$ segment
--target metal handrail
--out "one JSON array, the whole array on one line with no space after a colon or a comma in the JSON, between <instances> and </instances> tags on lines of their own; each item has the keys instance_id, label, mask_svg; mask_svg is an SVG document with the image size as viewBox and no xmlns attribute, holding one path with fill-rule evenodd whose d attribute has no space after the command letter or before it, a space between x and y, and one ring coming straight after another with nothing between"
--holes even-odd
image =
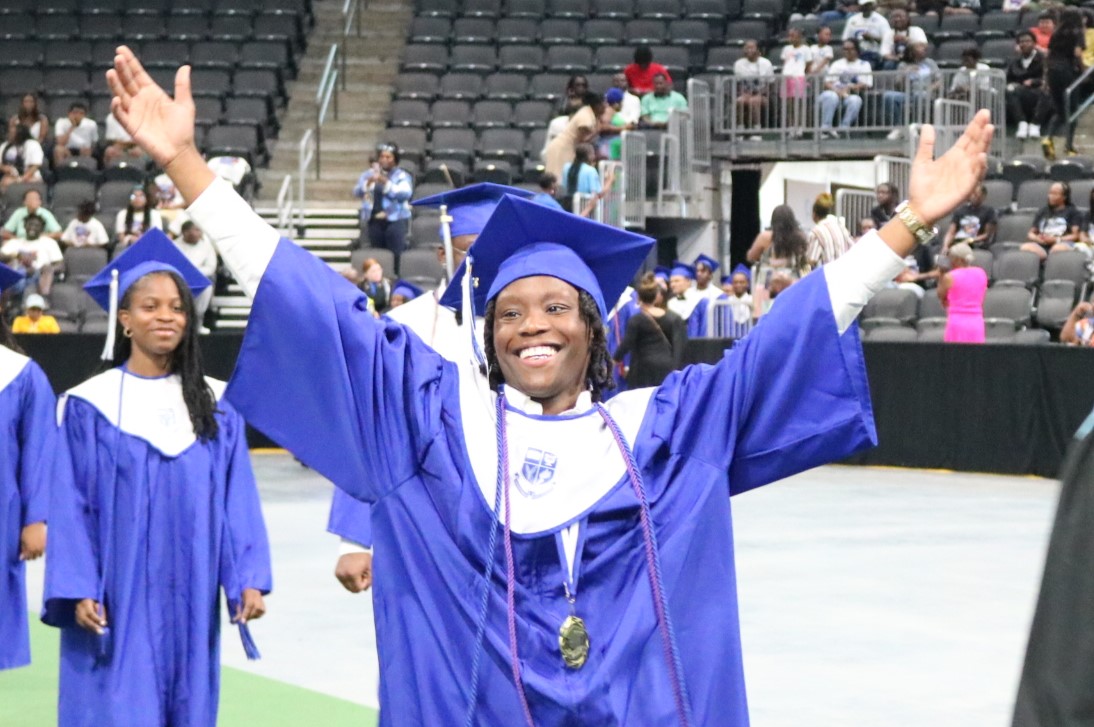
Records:
<instances>
[{"instance_id":1,"label":"metal handrail","mask_svg":"<svg viewBox=\"0 0 1094 727\"><path fill-rule=\"evenodd\" d=\"M346 43L354 28L356 37L362 37L362 20L364 0L345 0L342 11L344 21L342 36L340 43L341 89L346 90L347 76L346 61L347 63Z\"/></svg>"},{"instance_id":2,"label":"metal handrail","mask_svg":"<svg viewBox=\"0 0 1094 727\"><path fill-rule=\"evenodd\" d=\"M846 228L854 233L857 232L859 220L870 216L870 212L876 203L876 197L874 191L866 191L843 188L836 191L835 199L835 213L837 217L841 218Z\"/></svg>"},{"instance_id":3,"label":"metal handrail","mask_svg":"<svg viewBox=\"0 0 1094 727\"><path fill-rule=\"evenodd\" d=\"M622 164L616 184L622 188L622 227L643 229L646 224L646 209L645 205L647 184L647 169L646 165L647 149L647 141L644 133L635 131L624 131L621 135L621 150Z\"/></svg>"},{"instance_id":4,"label":"metal handrail","mask_svg":"<svg viewBox=\"0 0 1094 727\"><path fill-rule=\"evenodd\" d=\"M327 59L316 93L316 102L317 106L315 130L316 160L316 178L319 179L321 174L321 130L333 101L333 116L337 121L338 115L338 83L339 71L337 65L339 50L338 44L332 44Z\"/></svg>"},{"instance_id":5,"label":"metal handrail","mask_svg":"<svg viewBox=\"0 0 1094 727\"><path fill-rule=\"evenodd\" d=\"M689 128L691 139L688 145L692 154L691 164L693 171L700 172L709 170L712 162L711 139L713 125L712 110L712 99L710 85L706 82L691 78L687 83L687 97L691 120Z\"/></svg>"},{"instance_id":6,"label":"metal handrail","mask_svg":"<svg viewBox=\"0 0 1094 727\"><path fill-rule=\"evenodd\" d=\"M874 180L875 186L884 182L894 184L899 191L900 195L907 196L909 187L911 168L911 158L887 155L879 155L874 157Z\"/></svg>"},{"instance_id":7,"label":"metal handrail","mask_svg":"<svg viewBox=\"0 0 1094 727\"><path fill-rule=\"evenodd\" d=\"M312 129L307 129L301 139L298 146L298 179L299 191L298 196L301 219L303 214L303 208L307 200L306 189L307 172L313 161L317 161L318 150Z\"/></svg>"},{"instance_id":8,"label":"metal handrail","mask_svg":"<svg viewBox=\"0 0 1094 727\"><path fill-rule=\"evenodd\" d=\"M276 199L277 211L277 228L283 237L293 237L294 215L294 203L292 179L292 175L288 174L284 176Z\"/></svg>"},{"instance_id":9,"label":"metal handrail","mask_svg":"<svg viewBox=\"0 0 1094 727\"><path fill-rule=\"evenodd\" d=\"M1094 72L1094 65L1085 69L1078 79L1068 86L1065 92L1065 112L1068 123L1075 123L1082 113L1094 103L1094 93L1089 94L1077 109L1072 110L1074 93L1084 86Z\"/></svg>"}]
</instances>

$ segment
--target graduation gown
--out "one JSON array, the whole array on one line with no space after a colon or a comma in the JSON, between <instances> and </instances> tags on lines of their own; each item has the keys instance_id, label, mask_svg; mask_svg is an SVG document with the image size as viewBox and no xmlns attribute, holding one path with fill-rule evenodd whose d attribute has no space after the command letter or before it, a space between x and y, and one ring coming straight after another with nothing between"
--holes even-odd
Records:
<instances>
[{"instance_id":1,"label":"graduation gown","mask_svg":"<svg viewBox=\"0 0 1094 727\"><path fill-rule=\"evenodd\" d=\"M30 652L24 563L19 560L21 531L27 525L45 521L47 517L52 467L58 444L54 394L45 375L34 361L0 345L0 423L4 437L0 443L0 572L0 670L30 664Z\"/></svg>"},{"instance_id":2,"label":"graduation gown","mask_svg":"<svg viewBox=\"0 0 1094 727\"><path fill-rule=\"evenodd\" d=\"M623 341L630 318L640 311L637 301L637 294L632 288L628 287L621 296L615 307L608 315L607 328L607 345L608 351L613 352L617 350ZM627 389L626 378L623 374L623 368L631 363L629 354L619 363L613 365L612 374L616 388L608 393L607 399Z\"/></svg>"},{"instance_id":3,"label":"graduation gown","mask_svg":"<svg viewBox=\"0 0 1094 727\"><path fill-rule=\"evenodd\" d=\"M372 319L363 296L313 256L287 240L271 241L258 222L227 225L210 189L194 205L204 224L221 226L225 260L256 297L228 397L250 422L357 499L373 502L372 527L376 541L374 598L384 725L459 724L472 700L477 725L517 725L521 711L510 667L504 552L485 553L492 522L499 460L494 394L397 323ZM865 275L850 261L810 276L784 293L770 318L715 366L693 366L670 375L661 387L621 393L605 405L634 449L658 539L664 587L695 725L748 724L737 612L730 496L850 454L876 441L855 314L902 264L878 238L853 258L871 261ZM536 725L674 725L678 722L647 575L638 503L611 435L588 400L567 415L545 416L519 392L505 390L516 579L516 634L523 682ZM586 620L592 645L587 663L577 670L565 667L558 648L559 626L570 612L562 583L573 570L577 614ZM486 566L489 577L479 691L469 694ZM578 525L577 544L561 537Z\"/></svg>"},{"instance_id":4,"label":"graduation gown","mask_svg":"<svg viewBox=\"0 0 1094 727\"><path fill-rule=\"evenodd\" d=\"M219 588L223 588L233 613L246 587L269 593L271 580L268 542L247 448L243 418L224 400L217 401L217 438L205 441L195 439L178 377L141 378L116 367L69 391L63 402L64 475L58 474L52 496L43 622L62 628L59 723L68 727L183 727L207 727L216 723L219 683ZM104 602L110 631L104 639L75 624L74 606L85 597ZM246 627L241 627L249 655L255 655ZM219 400L224 384L208 380Z\"/></svg>"}]
</instances>

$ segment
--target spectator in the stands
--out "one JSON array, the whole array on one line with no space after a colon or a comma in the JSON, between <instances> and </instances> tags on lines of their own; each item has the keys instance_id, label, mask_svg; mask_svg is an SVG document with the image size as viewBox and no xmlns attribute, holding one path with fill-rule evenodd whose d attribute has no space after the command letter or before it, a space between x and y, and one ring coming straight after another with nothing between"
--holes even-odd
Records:
<instances>
[{"instance_id":1,"label":"spectator in the stands","mask_svg":"<svg viewBox=\"0 0 1094 727\"><path fill-rule=\"evenodd\" d=\"M1053 113L1044 130L1041 142L1044 155L1049 161L1056 158L1055 144L1052 137L1060 132L1062 125L1065 129L1065 150L1070 155L1078 154L1074 147L1075 123L1068 120L1067 90L1080 77L1082 70L1080 58L1085 42L1082 15L1078 9L1068 6L1061 11L1058 24L1049 41L1045 64L1045 84Z\"/></svg>"},{"instance_id":2,"label":"spectator in the stands","mask_svg":"<svg viewBox=\"0 0 1094 727\"><path fill-rule=\"evenodd\" d=\"M543 172L539 177L537 183L540 191L535 194L530 200L536 203L557 209L564 209L557 199L558 195L558 180L556 176L547 172Z\"/></svg>"},{"instance_id":3,"label":"spectator in the stands","mask_svg":"<svg viewBox=\"0 0 1094 727\"><path fill-rule=\"evenodd\" d=\"M598 135L599 121L604 111L604 98L599 94L588 92L585 97L585 103L568 121L563 131L549 142L543 153L544 169L561 179L564 166L574 158L576 147L580 144L594 143Z\"/></svg>"},{"instance_id":4,"label":"spectator in the stands","mask_svg":"<svg viewBox=\"0 0 1094 727\"><path fill-rule=\"evenodd\" d=\"M805 119L806 75L812 72L812 51L809 46L805 45L801 28L792 27L787 30L788 42L780 52L781 71L784 78L782 94L787 111L787 124L793 136L801 136Z\"/></svg>"},{"instance_id":5,"label":"spectator in the stands","mask_svg":"<svg viewBox=\"0 0 1094 727\"><path fill-rule=\"evenodd\" d=\"M623 99L621 105L620 112L627 124L637 124L641 115L641 99L629 90L629 85L625 74L621 71L612 75L612 87L623 92Z\"/></svg>"},{"instance_id":6,"label":"spectator in the stands","mask_svg":"<svg viewBox=\"0 0 1094 727\"><path fill-rule=\"evenodd\" d=\"M672 89L672 83L667 75L658 73L653 76L653 92L643 96L641 104L642 108L641 125L647 128L667 128L671 109L688 109L687 101L683 95Z\"/></svg>"},{"instance_id":7,"label":"spectator in the stands","mask_svg":"<svg viewBox=\"0 0 1094 727\"><path fill-rule=\"evenodd\" d=\"M564 95L560 103L558 114L565 116L570 116L583 106L585 96L589 91L589 84L586 76L579 74L574 74L569 79L566 85Z\"/></svg>"},{"instance_id":8,"label":"spectator in the stands","mask_svg":"<svg viewBox=\"0 0 1094 727\"><path fill-rule=\"evenodd\" d=\"M26 298L24 315L17 316L12 323L12 333L19 334L59 334L61 330L55 317L43 313L48 305L41 294L31 294Z\"/></svg>"},{"instance_id":9,"label":"spectator in the stands","mask_svg":"<svg viewBox=\"0 0 1094 727\"><path fill-rule=\"evenodd\" d=\"M104 138L105 145L102 154L104 166L109 167L124 161L129 164L143 166L148 159L139 146L111 113L107 115L105 123Z\"/></svg>"},{"instance_id":10,"label":"spectator in the stands","mask_svg":"<svg viewBox=\"0 0 1094 727\"><path fill-rule=\"evenodd\" d=\"M823 25L817 30L816 43L810 47L812 57L810 72L812 74L819 74L826 73L829 66L833 61L834 57L834 50L831 45L832 37L832 31L830 27Z\"/></svg>"},{"instance_id":11,"label":"spectator in the stands","mask_svg":"<svg viewBox=\"0 0 1094 727\"><path fill-rule=\"evenodd\" d=\"M863 102L860 94L873 86L872 69L871 64L859 57L859 46L857 40L844 40L842 46L844 57L832 63L825 76L824 90L819 97L822 113L821 124L823 136L838 138L838 133L832 130L832 125L837 109L842 108L842 115L839 126L843 130L847 130L857 121Z\"/></svg>"},{"instance_id":12,"label":"spectator in the stands","mask_svg":"<svg viewBox=\"0 0 1094 727\"><path fill-rule=\"evenodd\" d=\"M87 106L81 101L71 103L66 116L57 120L54 131L55 143L53 150L53 160L56 165L62 165L70 156L91 156L95 149L99 139L98 125L95 121L87 116Z\"/></svg>"},{"instance_id":13,"label":"spectator in the stands","mask_svg":"<svg viewBox=\"0 0 1094 727\"><path fill-rule=\"evenodd\" d=\"M624 72L630 91L636 95L641 96L654 91L654 75L661 74L671 81L671 76L666 68L661 64L654 62L651 48L646 45L641 45L635 49L632 63L625 67Z\"/></svg>"},{"instance_id":14,"label":"spectator in the stands","mask_svg":"<svg viewBox=\"0 0 1094 727\"><path fill-rule=\"evenodd\" d=\"M870 216L874 222L876 230L882 228L895 214L899 201L899 191L895 184L888 182L882 182L875 188L875 195L877 203L870 211Z\"/></svg>"},{"instance_id":15,"label":"spectator in the stands","mask_svg":"<svg viewBox=\"0 0 1094 727\"><path fill-rule=\"evenodd\" d=\"M893 9L889 16L890 29L885 33L880 46L881 70L894 70L899 67L905 58L908 47L914 43L921 43L925 46L929 43L924 29L909 24L909 16L906 10L898 7Z\"/></svg>"},{"instance_id":16,"label":"spectator in the stands","mask_svg":"<svg viewBox=\"0 0 1094 727\"><path fill-rule=\"evenodd\" d=\"M1060 342L1070 345L1087 347L1094 346L1094 304L1088 301L1081 301L1071 312L1060 333Z\"/></svg>"},{"instance_id":17,"label":"spectator in the stands","mask_svg":"<svg viewBox=\"0 0 1094 727\"><path fill-rule=\"evenodd\" d=\"M1046 10L1039 14L1037 20L1037 25L1028 30L1034 37L1037 47L1042 51L1047 53L1049 49L1049 41L1056 29L1057 25L1056 13L1051 10Z\"/></svg>"},{"instance_id":18,"label":"spectator in the stands","mask_svg":"<svg viewBox=\"0 0 1094 727\"><path fill-rule=\"evenodd\" d=\"M886 33L890 30L890 26L886 18L876 11L876 0L862 0L859 4L860 11L852 15L847 19L842 36L843 41L854 40L858 41L858 53L862 60L866 61L876 67L880 62L880 54L881 44Z\"/></svg>"},{"instance_id":19,"label":"spectator in the stands","mask_svg":"<svg viewBox=\"0 0 1094 727\"><path fill-rule=\"evenodd\" d=\"M602 192L602 185L600 177L595 166L595 152L592 146L585 144L580 144L576 147L574 160L563 166L563 197L568 200L575 194L588 195L594 195Z\"/></svg>"},{"instance_id":20,"label":"spectator in the stands","mask_svg":"<svg viewBox=\"0 0 1094 727\"><path fill-rule=\"evenodd\" d=\"M857 7L857 0L834 0L830 2L827 0L817 7L817 13L820 21L825 24L838 22L843 20L850 16Z\"/></svg>"},{"instance_id":21,"label":"spectator in the stands","mask_svg":"<svg viewBox=\"0 0 1094 727\"><path fill-rule=\"evenodd\" d=\"M774 72L772 63L760 54L758 42L751 39L744 42L744 56L735 61L733 74L737 79L736 106L739 126L744 130L758 130L764 125L765 111L768 105ZM644 108L647 102L643 99Z\"/></svg>"},{"instance_id":22,"label":"spectator in the stands","mask_svg":"<svg viewBox=\"0 0 1094 727\"><path fill-rule=\"evenodd\" d=\"M33 214L38 216L44 224L44 235L56 239L60 238L62 229L54 214L44 207L41 193L38 189L30 188L23 193L22 206L14 210L9 217L0 233L0 238L5 240L17 237L26 237L26 230L24 224L26 217Z\"/></svg>"},{"instance_id":23,"label":"spectator in the stands","mask_svg":"<svg viewBox=\"0 0 1094 727\"><path fill-rule=\"evenodd\" d=\"M28 127L18 123L10 123L6 142L0 148L0 170L4 174L0 178L0 193L15 183L30 183L43 181L41 173L41 167L45 160L44 150L39 142L31 137Z\"/></svg>"},{"instance_id":24,"label":"spectator in the stands","mask_svg":"<svg viewBox=\"0 0 1094 727\"><path fill-rule=\"evenodd\" d=\"M604 94L605 108L600 120L598 153L600 157L616 160L621 159L621 132L634 129L637 125L628 123L622 113L622 104L624 96L624 92L616 88L611 88Z\"/></svg>"},{"instance_id":25,"label":"spectator in the stands","mask_svg":"<svg viewBox=\"0 0 1094 727\"><path fill-rule=\"evenodd\" d=\"M947 311L947 319L943 341L955 343L983 343L985 339L985 328L983 305L988 283L987 273L981 268L972 264L974 257L972 249L967 243L957 243L949 249L950 270L940 276L937 290L937 294L943 306Z\"/></svg>"},{"instance_id":26,"label":"spectator in the stands","mask_svg":"<svg viewBox=\"0 0 1094 727\"><path fill-rule=\"evenodd\" d=\"M998 216L995 208L985 203L987 191L983 184L979 184L970 196L968 202L957 209L954 213L943 240L942 253L946 254L954 243L963 242L973 247L984 248L991 246L994 241Z\"/></svg>"},{"instance_id":27,"label":"spectator in the stands","mask_svg":"<svg viewBox=\"0 0 1094 727\"><path fill-rule=\"evenodd\" d=\"M1080 241L1087 245L1094 245L1094 189L1092 187L1088 201L1087 211L1084 215L1080 231Z\"/></svg>"},{"instance_id":28,"label":"spectator in the stands","mask_svg":"<svg viewBox=\"0 0 1094 727\"><path fill-rule=\"evenodd\" d=\"M383 313L389 306L391 291L391 281L385 277L382 265L376 259L368 258L362 264L361 274L358 286L372 302L374 312Z\"/></svg>"},{"instance_id":29,"label":"spectator in the stands","mask_svg":"<svg viewBox=\"0 0 1094 727\"><path fill-rule=\"evenodd\" d=\"M150 202L144 186L137 185L131 190L126 208L118 211L115 220L115 232L118 248L124 248L136 241L146 232L153 228L163 229L163 222L159 213Z\"/></svg>"},{"instance_id":30,"label":"spectator in the stands","mask_svg":"<svg viewBox=\"0 0 1094 727\"><path fill-rule=\"evenodd\" d=\"M988 74L990 67L985 63L981 62L982 54L977 46L969 46L961 52L961 64L953 76L947 94L948 98L956 100L966 101L972 98L974 79L974 73L976 78L975 83L979 92L986 95L991 95L991 79Z\"/></svg>"},{"instance_id":31,"label":"spectator in the stands","mask_svg":"<svg viewBox=\"0 0 1094 727\"><path fill-rule=\"evenodd\" d=\"M95 217L96 205L93 200L85 200L78 206L76 216L67 225L59 240L65 248L74 247L105 247L109 242L109 235L103 224Z\"/></svg>"},{"instance_id":32,"label":"spectator in the stands","mask_svg":"<svg viewBox=\"0 0 1094 727\"><path fill-rule=\"evenodd\" d=\"M1044 76L1044 54L1036 45L1033 33L1025 29L1017 34L1016 56L1008 63L1006 70L1006 86L1007 119L1017 122L1016 138L1039 138L1041 132L1037 117L1037 108L1043 94L1042 88Z\"/></svg>"},{"instance_id":33,"label":"spectator in the stands","mask_svg":"<svg viewBox=\"0 0 1094 727\"><path fill-rule=\"evenodd\" d=\"M218 261L216 251L212 243L197 224L190 219L182 223L179 236L173 243L201 273L209 280L210 285L194 298L196 317L200 325L213 298Z\"/></svg>"},{"instance_id":34,"label":"spectator in the stands","mask_svg":"<svg viewBox=\"0 0 1094 727\"><path fill-rule=\"evenodd\" d=\"M1005 12L1021 12L1027 10L1036 10L1039 6L1038 4L1029 0L1003 0L1001 10Z\"/></svg>"},{"instance_id":35,"label":"spectator in the stands","mask_svg":"<svg viewBox=\"0 0 1094 727\"><path fill-rule=\"evenodd\" d=\"M877 229L877 225L873 217L866 217L859 220L856 226L856 233L853 240L856 242L871 231Z\"/></svg>"},{"instance_id":36,"label":"spectator in the stands","mask_svg":"<svg viewBox=\"0 0 1094 727\"><path fill-rule=\"evenodd\" d=\"M360 211L361 243L367 238L369 245L390 250L395 256L397 266L399 257L405 248L411 213L409 201L413 193L413 177L399 166L399 151L397 145L390 143L381 143L376 148L376 157L369 169L362 173L353 189L353 196L362 200Z\"/></svg>"},{"instance_id":37,"label":"spectator in the stands","mask_svg":"<svg viewBox=\"0 0 1094 727\"><path fill-rule=\"evenodd\" d=\"M1080 10L1082 14L1082 19L1084 31L1084 45L1080 61L1083 68L1089 68L1094 65L1094 9L1088 6L1083 6Z\"/></svg>"},{"instance_id":38,"label":"spectator in the stands","mask_svg":"<svg viewBox=\"0 0 1094 727\"><path fill-rule=\"evenodd\" d=\"M816 197L812 207L812 217L814 224L807 237L807 259L813 269L836 259L848 250L854 244L854 240L844 224L834 213L834 199L830 193L822 193Z\"/></svg>"},{"instance_id":39,"label":"spectator in the stands","mask_svg":"<svg viewBox=\"0 0 1094 727\"><path fill-rule=\"evenodd\" d=\"M887 139L896 140L904 138L906 124L928 121L932 114L931 103L935 93L942 86L942 74L937 64L928 54L928 47L926 43L915 42L908 45L904 62L900 66L899 71L907 76L907 91L885 90L882 96L883 116L887 123L895 128L888 134ZM911 108L906 119L904 110L909 104Z\"/></svg>"},{"instance_id":40,"label":"spectator in the stands","mask_svg":"<svg viewBox=\"0 0 1094 727\"><path fill-rule=\"evenodd\" d=\"M1056 181L1050 185L1047 197L1047 204L1037 214L1022 249L1033 253L1043 260L1051 253L1071 250L1079 239L1082 222L1082 215L1072 204L1070 187L1066 182Z\"/></svg>"},{"instance_id":41,"label":"spectator in the stands","mask_svg":"<svg viewBox=\"0 0 1094 727\"><path fill-rule=\"evenodd\" d=\"M11 288L18 293L22 293L29 285L35 285L38 292L44 295L50 294L55 271L61 267L63 256L56 240L43 234L44 224L42 218L35 214L29 214L22 220L26 235L9 239L0 248L0 261L6 262L24 272L27 278Z\"/></svg>"},{"instance_id":42,"label":"spectator in the stands","mask_svg":"<svg viewBox=\"0 0 1094 727\"><path fill-rule=\"evenodd\" d=\"M36 93L27 93L22 96L19 107L16 114L12 116L9 123L25 125L28 129L31 137L43 145L46 141L50 128L48 119L45 113L41 110L39 98Z\"/></svg>"},{"instance_id":43,"label":"spectator in the stands","mask_svg":"<svg viewBox=\"0 0 1094 727\"><path fill-rule=\"evenodd\" d=\"M207 159L207 166L219 177L230 183L238 191L242 191L244 183L251 173L252 167L245 157L233 155L218 155Z\"/></svg>"}]
</instances>

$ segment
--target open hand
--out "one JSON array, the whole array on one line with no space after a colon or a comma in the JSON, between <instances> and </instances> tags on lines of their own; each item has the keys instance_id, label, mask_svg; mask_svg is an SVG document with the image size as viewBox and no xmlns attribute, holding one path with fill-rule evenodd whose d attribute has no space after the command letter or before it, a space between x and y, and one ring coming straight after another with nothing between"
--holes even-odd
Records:
<instances>
[{"instance_id":1,"label":"open hand","mask_svg":"<svg viewBox=\"0 0 1094 727\"><path fill-rule=\"evenodd\" d=\"M35 560L43 555L46 547L46 526L44 522L39 522L27 525L22 529L20 537L20 549L19 560L24 561Z\"/></svg>"},{"instance_id":2,"label":"open hand","mask_svg":"<svg viewBox=\"0 0 1094 727\"><path fill-rule=\"evenodd\" d=\"M956 144L940 158L934 160L935 131L932 125L921 126L919 146L912 166L908 202L923 222L931 226L965 202L985 174L987 152L991 144L994 131L988 110L980 110L969 124Z\"/></svg>"},{"instance_id":3,"label":"open hand","mask_svg":"<svg viewBox=\"0 0 1094 727\"><path fill-rule=\"evenodd\" d=\"M195 109L191 93L190 66L181 66L176 73L173 99L154 82L128 47L119 46L114 61L114 68L107 72L107 79L114 96L111 105L113 113L123 127L154 161L163 168L185 151L194 149L194 131Z\"/></svg>"},{"instance_id":4,"label":"open hand","mask_svg":"<svg viewBox=\"0 0 1094 727\"><path fill-rule=\"evenodd\" d=\"M372 582L372 554L368 552L361 552L357 553L346 553L339 557L336 565L335 576L346 590L352 593L360 593L370 589Z\"/></svg>"},{"instance_id":5,"label":"open hand","mask_svg":"<svg viewBox=\"0 0 1094 727\"><path fill-rule=\"evenodd\" d=\"M88 598L80 601L76 606L75 615L76 621L78 625L90 632L99 635L104 634L103 630L107 625L107 621L105 609L103 606L93 599Z\"/></svg>"},{"instance_id":6,"label":"open hand","mask_svg":"<svg viewBox=\"0 0 1094 727\"><path fill-rule=\"evenodd\" d=\"M236 613L233 615L232 622L238 624L245 624L249 621L259 619L265 614L266 610L261 592L256 589L248 588L243 590L241 602L237 606Z\"/></svg>"}]
</instances>

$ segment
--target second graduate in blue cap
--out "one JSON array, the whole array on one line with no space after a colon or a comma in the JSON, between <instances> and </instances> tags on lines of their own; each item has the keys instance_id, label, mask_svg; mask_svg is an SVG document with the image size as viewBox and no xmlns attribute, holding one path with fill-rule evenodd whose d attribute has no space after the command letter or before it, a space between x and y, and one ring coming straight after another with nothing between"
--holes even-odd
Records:
<instances>
[{"instance_id":1,"label":"second graduate in blue cap","mask_svg":"<svg viewBox=\"0 0 1094 727\"><path fill-rule=\"evenodd\" d=\"M9 503L8 515L0 518L0 611L0 670L24 666L31 662L24 561L39 558L45 548L47 515L52 477L52 463L58 448L54 394L40 366L19 351L5 322L0 319L0 430L7 434L0 442L0 503ZM0 264L0 293L24 279L22 274Z\"/></svg>"},{"instance_id":2,"label":"second graduate in blue cap","mask_svg":"<svg viewBox=\"0 0 1094 727\"><path fill-rule=\"evenodd\" d=\"M650 251L652 240L519 200L503 199L470 252L468 299L486 317L488 382L440 356L401 326L368 316L358 292L313 256L287 240L257 244L225 261L243 278L258 280L247 335L228 395L250 421L355 498L373 503L372 524L377 544L374 604L381 677L382 724L638 724L747 725L734 576L729 494L742 492L866 447L874 437L862 356L854 330L844 336L824 276L811 276L789 290L768 321L716 366L695 366L673 374L658 388L629 391L598 405L608 379L602 317ZM218 190L207 190L190 211L205 226L225 217ZM254 214L245 225L234 214L232 234L259 241L271 235Z\"/></svg>"},{"instance_id":3,"label":"second graduate in blue cap","mask_svg":"<svg viewBox=\"0 0 1094 727\"><path fill-rule=\"evenodd\" d=\"M265 611L262 596L271 589L269 549L248 453L243 418L222 398L223 384L203 376L193 296L209 283L159 230L147 233L85 286L92 297L117 318L114 344L107 351L119 365L68 391L63 409L62 436L65 446L53 491L43 621L61 629L60 725L216 724L219 680L219 588L223 588L249 655L258 656L245 624Z\"/></svg>"}]
</instances>

